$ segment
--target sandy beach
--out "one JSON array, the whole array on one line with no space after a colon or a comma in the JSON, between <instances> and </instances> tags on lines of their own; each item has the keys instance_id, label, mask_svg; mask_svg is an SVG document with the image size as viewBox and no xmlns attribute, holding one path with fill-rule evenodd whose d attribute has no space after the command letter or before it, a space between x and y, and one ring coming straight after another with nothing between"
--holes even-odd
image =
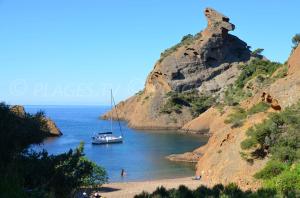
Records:
<instances>
[{"instance_id":1,"label":"sandy beach","mask_svg":"<svg viewBox=\"0 0 300 198\"><path fill-rule=\"evenodd\" d=\"M167 188L167 189L176 188L180 186L180 185L184 185L190 188L191 189L195 189L201 185L203 183L200 181L196 181L191 178L193 177L185 177L187 178L166 179L150 181L134 182L115 183L105 184L102 189L99 193L100 194L105 197L110 198L130 198L135 197L133 196L140 193L143 191L149 192L153 192L157 187L163 186Z\"/></svg>"}]
</instances>

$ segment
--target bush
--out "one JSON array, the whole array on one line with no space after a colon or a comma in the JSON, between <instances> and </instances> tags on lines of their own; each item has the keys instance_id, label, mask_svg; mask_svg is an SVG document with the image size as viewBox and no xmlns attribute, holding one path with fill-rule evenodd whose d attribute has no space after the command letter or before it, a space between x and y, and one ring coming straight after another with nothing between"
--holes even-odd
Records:
<instances>
[{"instance_id":1,"label":"bush","mask_svg":"<svg viewBox=\"0 0 300 198\"><path fill-rule=\"evenodd\" d=\"M264 169L255 174L254 177L258 179L270 179L280 174L285 170L287 169L287 165L284 163L278 161L272 160L267 163L267 164L264 168Z\"/></svg>"},{"instance_id":2,"label":"bush","mask_svg":"<svg viewBox=\"0 0 300 198\"><path fill-rule=\"evenodd\" d=\"M194 117L196 117L207 110L209 108L213 105L215 101L214 98L208 96L202 95L198 95L200 94L196 91L187 91L189 92L184 92L180 93L176 92L170 92L166 95L167 99L166 103L161 107L160 112L161 113L170 114L173 112L180 114L183 107L186 107L190 109L191 113Z\"/></svg>"},{"instance_id":3,"label":"bush","mask_svg":"<svg viewBox=\"0 0 300 198\"><path fill-rule=\"evenodd\" d=\"M82 143L77 149L58 155L48 155L46 151L39 152L29 151L28 148L33 144L40 144L48 134L47 128L41 117L44 114L40 113L33 115L27 114L20 116L11 112L8 106L2 103L0 106L0 131L1 135L0 154L0 173L1 177L0 184L0 197L69 197L74 189L83 185L100 185L107 181L106 173L104 169L84 158Z\"/></svg>"},{"instance_id":4,"label":"bush","mask_svg":"<svg viewBox=\"0 0 300 198\"><path fill-rule=\"evenodd\" d=\"M259 48L255 50L252 52L253 57L254 56L261 56L261 55L264 50L265 49Z\"/></svg>"},{"instance_id":5,"label":"bush","mask_svg":"<svg viewBox=\"0 0 300 198\"><path fill-rule=\"evenodd\" d=\"M259 59L254 59L248 64L247 64L240 66L241 72L241 73L233 85L229 86L225 92L224 103L230 106L234 106L238 104L239 104L239 102L250 96L252 96L251 92L248 93L248 92L244 90L244 88L250 80L256 78L256 77L260 78L263 77L262 81L267 81L272 75L276 70L282 66L282 64L274 62L267 61Z\"/></svg>"},{"instance_id":6,"label":"bush","mask_svg":"<svg viewBox=\"0 0 300 198\"><path fill-rule=\"evenodd\" d=\"M267 104L263 102L261 102L253 106L248 110L247 111L243 109L240 107L235 108L235 112L229 115L227 119L225 121L226 124L232 124L232 128L241 127L244 123L247 117L260 112L264 112L268 110L270 106Z\"/></svg>"},{"instance_id":7,"label":"bush","mask_svg":"<svg viewBox=\"0 0 300 198\"><path fill-rule=\"evenodd\" d=\"M249 149L255 146L256 144L257 146L257 141L253 138L249 138L241 142L241 147L244 151L245 150Z\"/></svg>"},{"instance_id":8,"label":"bush","mask_svg":"<svg viewBox=\"0 0 300 198\"><path fill-rule=\"evenodd\" d=\"M264 102L261 102L251 107L247 112L248 115L251 115L262 112L266 112L270 107L270 105Z\"/></svg>"},{"instance_id":9,"label":"bush","mask_svg":"<svg viewBox=\"0 0 300 198\"><path fill-rule=\"evenodd\" d=\"M255 174L256 178L264 180L264 186L270 189L274 189L286 197L295 197L296 193L299 193L300 189L300 165L299 161L300 157L300 135L299 131L300 125L300 102L290 107L279 113L272 113L267 120L260 124L258 124L246 131L248 138L241 143L241 149L248 149L253 148L256 150L250 154L254 156L260 155L264 157L268 155L261 155L266 151L269 156L271 160L267 164L262 170Z\"/></svg>"},{"instance_id":10,"label":"bush","mask_svg":"<svg viewBox=\"0 0 300 198\"><path fill-rule=\"evenodd\" d=\"M293 43L295 49L299 44L300 42L300 34L296 34L292 39L292 43Z\"/></svg>"},{"instance_id":11,"label":"bush","mask_svg":"<svg viewBox=\"0 0 300 198\"><path fill-rule=\"evenodd\" d=\"M225 121L226 125L227 124L231 123L233 128L239 127L243 125L244 121L247 117L247 112L243 109L239 107L237 108L236 108L234 113L230 114L226 120Z\"/></svg>"}]
</instances>

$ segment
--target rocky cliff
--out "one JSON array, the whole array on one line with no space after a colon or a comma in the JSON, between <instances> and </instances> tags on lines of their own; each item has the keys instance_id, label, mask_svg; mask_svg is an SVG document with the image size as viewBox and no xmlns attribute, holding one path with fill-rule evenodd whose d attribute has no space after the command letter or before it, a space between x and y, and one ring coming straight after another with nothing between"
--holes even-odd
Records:
<instances>
[{"instance_id":1,"label":"rocky cliff","mask_svg":"<svg viewBox=\"0 0 300 198\"><path fill-rule=\"evenodd\" d=\"M167 113L162 113L162 109L168 102L167 93L174 92L179 93L183 93L191 91L196 91L198 95L203 95L216 98L220 97L228 85L234 82L239 72L239 65L249 61L251 57L251 53L247 44L235 36L227 32L234 30L235 26L231 23L229 18L210 8L206 8L204 12L208 22L207 28L194 36L190 35L184 37L180 43L168 49L161 54L161 58L155 65L153 70L148 77L143 91L117 105L116 110L118 108L119 118L128 121L130 126L134 128L153 129L179 129L195 117L191 112L191 105L181 104L180 111L171 111ZM101 117L105 119L111 116L116 117L116 113L114 109Z\"/></svg>"},{"instance_id":2,"label":"rocky cliff","mask_svg":"<svg viewBox=\"0 0 300 198\"><path fill-rule=\"evenodd\" d=\"M253 175L263 168L268 160L267 158L263 160L259 159L251 163L241 157L242 150L240 144L246 137L246 131L255 124L263 122L268 116L268 112L280 111L296 103L300 100L300 47L298 46L293 52L287 63L288 69L287 74L278 79L278 78L260 89L255 91L255 94L240 103L241 108L245 109L249 109L262 101L270 104L270 109L264 112L260 112L247 117L244 124L241 126L233 128L230 124L226 124L226 120L234 111L234 107L227 106L221 111L213 107L195 119L188 123L183 127L185 130L196 131L204 131L210 134L211 137L206 145L192 152L178 155L169 156L170 160L181 161L197 161L197 175L201 175L204 182L210 185L221 183L226 184L233 182L237 183L241 187L245 189L255 189L261 185L259 181L254 179ZM281 70L283 68L279 68L274 74Z\"/></svg>"},{"instance_id":3,"label":"rocky cliff","mask_svg":"<svg viewBox=\"0 0 300 198\"><path fill-rule=\"evenodd\" d=\"M55 122L51 120L51 119L44 116L43 116L40 118L43 123L45 123L45 127L44 131L48 131L46 132L49 133L49 136L61 136L62 134L62 133L58 127L56 126ZM26 114L24 107L19 105L15 105L10 107L10 111L21 117L24 117Z\"/></svg>"}]
</instances>

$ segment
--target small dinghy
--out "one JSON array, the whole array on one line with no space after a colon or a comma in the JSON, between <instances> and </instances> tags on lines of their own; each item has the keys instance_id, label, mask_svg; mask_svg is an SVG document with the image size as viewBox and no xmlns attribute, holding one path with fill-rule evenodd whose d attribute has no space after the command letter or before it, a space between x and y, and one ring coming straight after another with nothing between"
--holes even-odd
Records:
<instances>
[{"instance_id":1,"label":"small dinghy","mask_svg":"<svg viewBox=\"0 0 300 198\"><path fill-rule=\"evenodd\" d=\"M110 120L111 124L111 131L107 132L102 132L97 134L92 137L92 144L107 144L118 143L122 143L123 141L123 134L120 122L119 120L117 111L115 103L112 92L111 90L111 110L113 110L113 106L115 109L115 111L117 115L117 118L121 134L122 135L118 136L113 135L113 122L112 113L111 114ZM114 111L110 111L112 112Z\"/></svg>"}]
</instances>

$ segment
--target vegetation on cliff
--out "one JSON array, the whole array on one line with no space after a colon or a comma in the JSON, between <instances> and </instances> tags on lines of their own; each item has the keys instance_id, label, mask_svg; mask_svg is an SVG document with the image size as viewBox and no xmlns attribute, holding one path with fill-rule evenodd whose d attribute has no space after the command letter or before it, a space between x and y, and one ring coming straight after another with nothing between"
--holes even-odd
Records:
<instances>
[{"instance_id":1,"label":"vegetation on cliff","mask_svg":"<svg viewBox=\"0 0 300 198\"><path fill-rule=\"evenodd\" d=\"M240 101L247 98L252 96L252 94L251 90L248 90L244 88L246 87L250 87L254 84L251 82L251 80L255 79L255 83L259 86L262 87L268 84L269 84L276 79L280 77L283 77L285 75L278 74L274 77L272 77L272 76L276 70L283 66L282 64L275 62L268 61L259 59L254 59L248 64L247 64L240 66L241 72L241 73L238 78L233 85L229 86L225 93L224 101L226 105L233 106L238 105ZM281 72L286 72L285 70Z\"/></svg>"},{"instance_id":2,"label":"vegetation on cliff","mask_svg":"<svg viewBox=\"0 0 300 198\"><path fill-rule=\"evenodd\" d=\"M237 108L236 106L235 112L229 115L227 119L226 121L225 119L225 123L230 124L232 124L232 128L239 127L241 127L244 123L248 116L250 116L260 112L264 112L268 110L270 107L270 105L264 102L261 102L251 107L250 109L246 110L245 110L238 106Z\"/></svg>"},{"instance_id":3,"label":"vegetation on cliff","mask_svg":"<svg viewBox=\"0 0 300 198\"><path fill-rule=\"evenodd\" d=\"M40 118L44 113L38 113L34 115L27 114L20 116L11 111L7 105L0 103L0 133L1 137L0 142L0 178L0 197L69 197L72 191L78 187L84 185L97 185L107 181L105 170L85 158L83 152L83 143L77 149L58 155L50 155L45 151L37 152L30 150L31 145L41 143L45 137L49 134L46 130L45 124Z\"/></svg>"},{"instance_id":4,"label":"vegetation on cliff","mask_svg":"<svg viewBox=\"0 0 300 198\"><path fill-rule=\"evenodd\" d=\"M255 177L264 181L264 186L273 189L275 189L285 195L293 197L295 193L300 192L300 165L299 161L300 157L300 135L299 131L300 125L300 101L298 103L290 107L279 113L274 113L269 116L269 118L262 123L254 126L247 131L248 138L241 143L241 148L248 151L243 155L247 155L248 159L253 159L269 157L270 160L264 169L257 173Z\"/></svg>"},{"instance_id":5,"label":"vegetation on cliff","mask_svg":"<svg viewBox=\"0 0 300 198\"><path fill-rule=\"evenodd\" d=\"M180 47L189 45L195 42L195 40L199 39L201 37L201 33L201 32L194 35L190 34L183 36L183 37L179 43L167 49L163 52L161 54L161 58L160 56L159 62L162 62L164 58L165 58L170 55L174 52L176 52L179 47L180 49Z\"/></svg>"},{"instance_id":6,"label":"vegetation on cliff","mask_svg":"<svg viewBox=\"0 0 300 198\"><path fill-rule=\"evenodd\" d=\"M296 34L292 39L292 42L294 46L293 47L294 49L297 48L298 44L299 46L300 40L300 34Z\"/></svg>"},{"instance_id":7,"label":"vegetation on cliff","mask_svg":"<svg viewBox=\"0 0 300 198\"><path fill-rule=\"evenodd\" d=\"M183 92L182 93L176 92L169 92L166 96L167 100L165 104L162 107L160 111L162 113L170 114L173 112L180 114L183 107L186 107L190 109L192 115L195 117L199 116L200 114L204 112L214 104L215 102L214 98L206 95L202 95L200 94L195 90L191 91Z\"/></svg>"}]
</instances>

